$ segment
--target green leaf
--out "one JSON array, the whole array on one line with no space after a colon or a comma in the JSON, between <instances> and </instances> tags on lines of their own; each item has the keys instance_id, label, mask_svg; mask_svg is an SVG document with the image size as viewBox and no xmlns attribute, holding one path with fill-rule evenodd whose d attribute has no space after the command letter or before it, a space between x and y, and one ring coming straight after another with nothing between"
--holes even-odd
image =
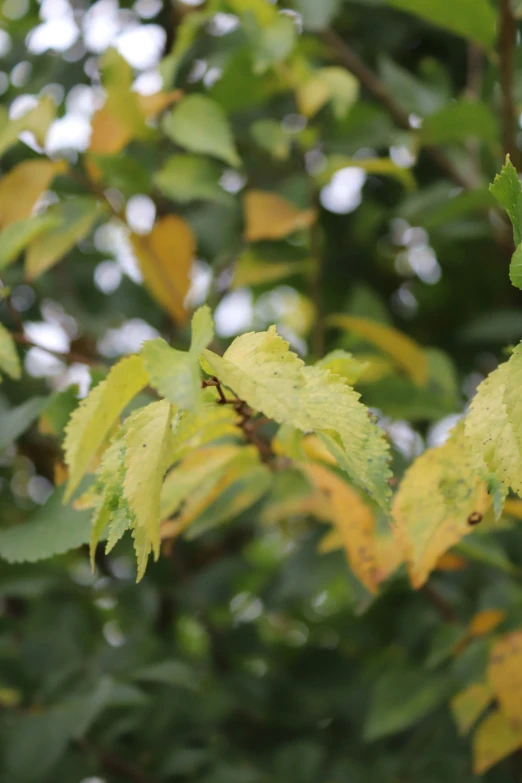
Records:
<instances>
[{"instance_id":1,"label":"green leaf","mask_svg":"<svg viewBox=\"0 0 522 783\"><path fill-rule=\"evenodd\" d=\"M5 409L0 412L0 452L13 443L38 417L48 402L49 398L38 396L30 399L16 407Z\"/></svg>"},{"instance_id":2,"label":"green leaf","mask_svg":"<svg viewBox=\"0 0 522 783\"><path fill-rule=\"evenodd\" d=\"M207 154L219 158L234 167L240 166L241 162L234 145L233 135L223 109L212 99L202 95L190 95L183 99L164 120L164 129L166 134L179 145L193 152Z\"/></svg>"},{"instance_id":3,"label":"green leaf","mask_svg":"<svg viewBox=\"0 0 522 783\"><path fill-rule=\"evenodd\" d=\"M160 538L159 534L161 489L172 451L172 432L171 427L172 409L169 401L163 400L147 406L129 417L125 439L125 470L124 493L131 511L135 517L135 526L133 532L138 563L138 581L143 577L149 553L152 549L156 560L159 555Z\"/></svg>"},{"instance_id":4,"label":"green leaf","mask_svg":"<svg viewBox=\"0 0 522 783\"><path fill-rule=\"evenodd\" d=\"M457 142L465 142L471 137L493 145L498 143L499 137L499 130L497 120L487 105L479 101L469 102L462 100L450 103L437 112L425 118L419 133L419 137L422 144L431 145L443 144Z\"/></svg>"},{"instance_id":5,"label":"green leaf","mask_svg":"<svg viewBox=\"0 0 522 783\"><path fill-rule=\"evenodd\" d=\"M250 130L251 136L260 147L268 152L277 160L286 160L290 152L290 137L284 130L280 122L274 119L264 118L253 123Z\"/></svg>"},{"instance_id":6,"label":"green leaf","mask_svg":"<svg viewBox=\"0 0 522 783\"><path fill-rule=\"evenodd\" d=\"M277 333L274 326L266 332L245 334L234 341L222 358L207 350L203 354L203 369L216 375L223 384L232 390L252 407L279 423L288 423L305 432L333 432L339 440L339 448L343 455L343 467L355 482L367 490L386 508L389 499L388 474L388 448L382 431L370 421L366 409L359 401L359 395L338 376L316 367L305 367L301 359L289 350L288 344Z\"/></svg>"},{"instance_id":7,"label":"green leaf","mask_svg":"<svg viewBox=\"0 0 522 783\"><path fill-rule=\"evenodd\" d=\"M195 200L205 200L226 205L231 204L231 196L218 184L222 174L222 167L216 162L202 156L178 154L169 158L161 170L154 177L155 185L169 198L180 203L188 203Z\"/></svg>"},{"instance_id":8,"label":"green leaf","mask_svg":"<svg viewBox=\"0 0 522 783\"><path fill-rule=\"evenodd\" d=\"M71 507L63 505L63 489L56 490L47 502L33 513L22 523L0 531L0 557L12 563L33 562L49 558L76 548L88 542L90 535L90 514L86 511L75 511Z\"/></svg>"},{"instance_id":9,"label":"green leaf","mask_svg":"<svg viewBox=\"0 0 522 783\"><path fill-rule=\"evenodd\" d=\"M516 246L520 245L522 241L522 186L516 170L508 156L506 156L506 160L500 173L495 176L494 182L490 185L489 190L498 202L507 212L513 226L514 237Z\"/></svg>"},{"instance_id":10,"label":"green leaf","mask_svg":"<svg viewBox=\"0 0 522 783\"><path fill-rule=\"evenodd\" d=\"M146 342L143 346L141 354L143 358L145 368L150 377L150 384L158 390L160 394L181 409L193 410L199 403L201 379L199 368L199 356L201 352L213 339L213 321L209 308L205 306L198 309L192 319L192 338L190 350L186 352L173 349L161 338Z\"/></svg>"},{"instance_id":11,"label":"green leaf","mask_svg":"<svg viewBox=\"0 0 522 783\"><path fill-rule=\"evenodd\" d=\"M511 259L509 271L509 276L511 281L514 286L522 290L522 243L516 249Z\"/></svg>"},{"instance_id":12,"label":"green leaf","mask_svg":"<svg viewBox=\"0 0 522 783\"><path fill-rule=\"evenodd\" d=\"M36 106L17 119L9 119L7 112L4 114L0 115L0 157L10 147L17 142L19 135L22 131L29 131L35 134L37 142L43 147L46 135L49 128L55 117L56 109L53 98L49 95L45 95L40 100Z\"/></svg>"},{"instance_id":13,"label":"green leaf","mask_svg":"<svg viewBox=\"0 0 522 783\"><path fill-rule=\"evenodd\" d=\"M140 356L128 356L113 366L106 378L96 386L74 411L67 427L64 443L65 460L69 468L69 478L66 499L70 498L85 473L89 468L91 461L109 433L112 427L129 402L148 384L149 378L144 368L143 361Z\"/></svg>"},{"instance_id":14,"label":"green leaf","mask_svg":"<svg viewBox=\"0 0 522 783\"><path fill-rule=\"evenodd\" d=\"M72 197L50 208L47 215L58 219L58 224L53 227L49 227L45 233L40 235L31 243L26 255L26 275L29 280L34 280L56 263L73 248L75 244L89 232L100 212L99 204L95 199L88 197Z\"/></svg>"},{"instance_id":15,"label":"green leaf","mask_svg":"<svg viewBox=\"0 0 522 783\"><path fill-rule=\"evenodd\" d=\"M152 188L152 180L149 170L134 158L128 155L111 155L95 154L91 153L92 158L102 174L102 178L107 185L120 191L127 197L138 194L149 194Z\"/></svg>"},{"instance_id":16,"label":"green leaf","mask_svg":"<svg viewBox=\"0 0 522 783\"><path fill-rule=\"evenodd\" d=\"M340 5L340 0L310 0L294 0L294 5L296 9L302 15L304 28L308 30L317 31L325 29L331 22L337 13Z\"/></svg>"},{"instance_id":17,"label":"green leaf","mask_svg":"<svg viewBox=\"0 0 522 783\"><path fill-rule=\"evenodd\" d=\"M473 40L487 49L491 49L494 45L496 36L496 16L489 0L454 0L450 3L439 0L387 0L388 4L395 8L415 14L430 23L444 28L455 34L460 35Z\"/></svg>"},{"instance_id":18,"label":"green leaf","mask_svg":"<svg viewBox=\"0 0 522 783\"><path fill-rule=\"evenodd\" d=\"M0 270L4 268L16 261L21 252L32 242L37 239L41 235L53 230L59 225L59 219L56 215L46 214L14 222L1 231L0 236Z\"/></svg>"},{"instance_id":19,"label":"green leaf","mask_svg":"<svg viewBox=\"0 0 522 783\"><path fill-rule=\"evenodd\" d=\"M22 370L20 361L13 338L8 330L0 323L0 369L12 378L17 380L20 379Z\"/></svg>"}]
</instances>

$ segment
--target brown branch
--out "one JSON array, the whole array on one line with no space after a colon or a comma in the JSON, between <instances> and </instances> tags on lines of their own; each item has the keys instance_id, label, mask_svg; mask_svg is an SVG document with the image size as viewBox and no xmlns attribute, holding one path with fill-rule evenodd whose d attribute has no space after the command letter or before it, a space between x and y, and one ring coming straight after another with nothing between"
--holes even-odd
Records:
<instances>
[{"instance_id":1,"label":"brown branch","mask_svg":"<svg viewBox=\"0 0 522 783\"><path fill-rule=\"evenodd\" d=\"M37 348L67 362L85 364L91 366L103 366L104 363L95 357L91 357L72 351L68 352L64 352L49 348L39 344L26 337L23 333L16 332L11 334L11 336L15 342L30 348Z\"/></svg>"},{"instance_id":2,"label":"brown branch","mask_svg":"<svg viewBox=\"0 0 522 783\"><path fill-rule=\"evenodd\" d=\"M98 749L85 740L81 739L75 742L76 747L85 752L93 752L98 756L101 766L107 770L136 783L155 783L150 777L138 768L128 762L124 759L108 751Z\"/></svg>"},{"instance_id":3,"label":"brown branch","mask_svg":"<svg viewBox=\"0 0 522 783\"><path fill-rule=\"evenodd\" d=\"M375 97L387 111L399 127L405 130L413 130L409 119L409 115L395 100L388 90L385 84L363 61L339 35L330 28L320 33L320 39L333 50L342 64L356 77L363 87ZM426 146L425 150L443 173L456 185L465 189L473 189L473 183L455 167L451 160L436 146Z\"/></svg>"},{"instance_id":4,"label":"brown branch","mask_svg":"<svg viewBox=\"0 0 522 783\"><path fill-rule=\"evenodd\" d=\"M514 79L514 71L513 64L517 30L516 23L511 6L511 0L500 0L499 5L499 55L500 75L502 91L502 128L504 155L510 154L514 167L519 168L519 152L516 142L516 110L513 91Z\"/></svg>"}]
</instances>

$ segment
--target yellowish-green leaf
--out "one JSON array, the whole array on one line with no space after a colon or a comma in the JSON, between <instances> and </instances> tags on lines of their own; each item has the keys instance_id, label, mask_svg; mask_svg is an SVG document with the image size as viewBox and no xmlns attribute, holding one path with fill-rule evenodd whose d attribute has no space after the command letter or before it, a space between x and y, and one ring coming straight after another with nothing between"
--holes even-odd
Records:
<instances>
[{"instance_id":1,"label":"yellowish-green leaf","mask_svg":"<svg viewBox=\"0 0 522 783\"><path fill-rule=\"evenodd\" d=\"M187 318L184 302L190 286L190 271L196 248L195 238L189 225L183 218L173 215L169 215L157 221L149 235L143 236L131 233L132 245L138 259L145 283L153 297L160 303L176 322L184 324Z\"/></svg>"},{"instance_id":2,"label":"yellowish-green leaf","mask_svg":"<svg viewBox=\"0 0 522 783\"><path fill-rule=\"evenodd\" d=\"M131 511L135 517L135 527L138 531L135 541L138 564L138 581L143 577L149 552L152 550L156 559L159 555L160 537L160 504L161 492L164 476L167 470L172 449L172 432L171 428L172 410L170 403L164 399L145 407L130 417L124 440L125 444L125 469L124 493Z\"/></svg>"},{"instance_id":3,"label":"yellowish-green leaf","mask_svg":"<svg viewBox=\"0 0 522 783\"><path fill-rule=\"evenodd\" d=\"M0 323L0 369L12 378L18 380L21 376L21 365L14 341L9 331Z\"/></svg>"},{"instance_id":4,"label":"yellowish-green leaf","mask_svg":"<svg viewBox=\"0 0 522 783\"><path fill-rule=\"evenodd\" d=\"M451 3L438 0L387 0L388 4L396 8L416 15L428 22L446 29L455 34L468 38L490 50L494 45L496 37L496 19L494 10L489 0L455 0Z\"/></svg>"},{"instance_id":5,"label":"yellowish-green leaf","mask_svg":"<svg viewBox=\"0 0 522 783\"><path fill-rule=\"evenodd\" d=\"M111 511L106 503L102 503L99 507L96 507L93 514L90 540L89 545L91 567L94 571L95 563L95 558L96 548L99 541L110 521Z\"/></svg>"},{"instance_id":6,"label":"yellowish-green leaf","mask_svg":"<svg viewBox=\"0 0 522 783\"><path fill-rule=\"evenodd\" d=\"M22 251L32 242L42 235L57 228L60 223L58 216L47 213L46 214L23 220L12 223L6 228L0 232L0 270L15 262Z\"/></svg>"},{"instance_id":7,"label":"yellowish-green leaf","mask_svg":"<svg viewBox=\"0 0 522 783\"><path fill-rule=\"evenodd\" d=\"M220 105L212 99L203 95L189 95L181 100L171 113L166 117L163 126L166 134L180 146L193 152L207 154L222 160L232 166L237 167L242 164L235 148L232 132L225 114Z\"/></svg>"},{"instance_id":8,"label":"yellowish-green leaf","mask_svg":"<svg viewBox=\"0 0 522 783\"><path fill-rule=\"evenodd\" d=\"M488 670L488 679L493 691L502 711L515 728L519 729L522 737L522 631L517 630L503 636L497 640L491 652Z\"/></svg>"},{"instance_id":9,"label":"yellowish-green leaf","mask_svg":"<svg viewBox=\"0 0 522 783\"><path fill-rule=\"evenodd\" d=\"M245 239L250 242L256 242L262 240L269 240L282 239L296 231L310 227L315 222L317 215L315 209L300 210L291 202L277 193L258 190L248 190L244 198L245 224Z\"/></svg>"},{"instance_id":10,"label":"yellowish-green leaf","mask_svg":"<svg viewBox=\"0 0 522 783\"><path fill-rule=\"evenodd\" d=\"M239 436L240 431L236 425L237 416L231 406L218 406L213 397L211 402L203 402L195 412L183 411L176 415L174 449L171 461L173 463L181 459L189 453L214 441ZM205 391L201 397L205 400Z\"/></svg>"},{"instance_id":11,"label":"yellowish-green leaf","mask_svg":"<svg viewBox=\"0 0 522 783\"><path fill-rule=\"evenodd\" d=\"M372 592L376 592L379 581L374 535L375 515L371 507L338 475L322 465L310 463L302 465L302 469L308 477L312 485L326 497L326 507L329 513L329 519L335 526L340 535L350 564L354 572L364 585Z\"/></svg>"},{"instance_id":12,"label":"yellowish-green leaf","mask_svg":"<svg viewBox=\"0 0 522 783\"><path fill-rule=\"evenodd\" d=\"M27 280L34 280L63 258L76 244L88 234L100 213L99 203L94 199L87 197L72 197L50 208L47 215L58 219L58 225L49 229L32 241L26 254L25 267Z\"/></svg>"},{"instance_id":13,"label":"yellowish-green leaf","mask_svg":"<svg viewBox=\"0 0 522 783\"><path fill-rule=\"evenodd\" d=\"M290 153L291 142L290 137L285 131L281 123L275 119L263 118L253 123L250 130L252 137L259 146L268 152L277 160L286 160Z\"/></svg>"},{"instance_id":14,"label":"yellowish-green leaf","mask_svg":"<svg viewBox=\"0 0 522 783\"><path fill-rule=\"evenodd\" d=\"M368 368L368 362L361 361L349 353L343 350L334 350L317 362L315 366L321 369L326 369L339 376L345 379L348 384L353 386Z\"/></svg>"},{"instance_id":15,"label":"yellowish-green leaf","mask_svg":"<svg viewBox=\"0 0 522 783\"><path fill-rule=\"evenodd\" d=\"M279 336L273 326L266 332L246 334L236 339L221 358L208 350L204 351L204 368L217 376L224 385L231 389L252 407L279 423L287 423L304 432L331 433L330 441L338 440L337 447L343 458L342 466L357 484L364 488L386 507L389 498L388 477L388 448L383 432L371 422L367 410L359 401L359 395L340 377L316 367L307 367L289 348L288 343Z\"/></svg>"},{"instance_id":16,"label":"yellowish-green leaf","mask_svg":"<svg viewBox=\"0 0 522 783\"><path fill-rule=\"evenodd\" d=\"M74 411L67 427L64 443L65 460L69 468L69 480L66 499L70 498L83 476L88 470L95 455L104 442L114 424L127 405L148 383L149 379L143 365L143 360L138 356L130 356L119 361L111 370L105 379L96 386Z\"/></svg>"},{"instance_id":17,"label":"yellowish-green leaf","mask_svg":"<svg viewBox=\"0 0 522 783\"><path fill-rule=\"evenodd\" d=\"M456 695L452 700L450 704L453 717L458 728L459 734L466 735L494 698L491 688L487 682L482 683L474 683Z\"/></svg>"},{"instance_id":18,"label":"yellowish-green leaf","mask_svg":"<svg viewBox=\"0 0 522 783\"><path fill-rule=\"evenodd\" d=\"M209 308L205 306L198 309L192 320L192 337L191 346L188 352L173 349L161 338L146 342L143 346L141 353L146 370L149 375L151 384L164 397L181 409L192 410L197 406L201 395L201 378L199 366L199 356L201 352L211 341L213 337L213 321Z\"/></svg>"},{"instance_id":19,"label":"yellowish-green leaf","mask_svg":"<svg viewBox=\"0 0 522 783\"><path fill-rule=\"evenodd\" d=\"M490 609L478 612L473 618L467 630L468 635L472 637L478 637L487 635L499 625L506 618L506 612L498 609Z\"/></svg>"},{"instance_id":20,"label":"yellowish-green leaf","mask_svg":"<svg viewBox=\"0 0 522 783\"><path fill-rule=\"evenodd\" d=\"M513 517L518 520L522 520L522 500L518 498L509 498L505 501L503 509L503 513Z\"/></svg>"},{"instance_id":21,"label":"yellowish-green leaf","mask_svg":"<svg viewBox=\"0 0 522 783\"><path fill-rule=\"evenodd\" d=\"M427 381L429 370L429 366L427 358L420 346L408 336L393 328L369 319L341 314L335 314L327 317L327 323L332 326L340 328L353 333L364 340L374 345L389 356L419 385L424 385Z\"/></svg>"},{"instance_id":22,"label":"yellowish-green leaf","mask_svg":"<svg viewBox=\"0 0 522 783\"><path fill-rule=\"evenodd\" d=\"M0 226L5 227L18 221L30 218L35 204L44 191L48 188L55 176L64 173L67 169L67 164L63 161L42 160L25 161L19 164L0 179Z\"/></svg>"},{"instance_id":23,"label":"yellowish-green leaf","mask_svg":"<svg viewBox=\"0 0 522 783\"><path fill-rule=\"evenodd\" d=\"M359 91L359 84L356 78L344 68L334 66L321 68L313 72L309 78L299 85L297 92L297 101L300 112L307 117L312 117L327 103L331 101L336 116L340 119L344 117L351 106L357 99Z\"/></svg>"},{"instance_id":24,"label":"yellowish-green leaf","mask_svg":"<svg viewBox=\"0 0 522 783\"><path fill-rule=\"evenodd\" d=\"M410 576L413 586L417 588L423 585L436 565L439 557L473 529L473 520L481 518L489 508L490 501L485 484L476 474L463 433L463 426L459 425L444 445L428 450L417 459L405 474L394 500L393 511L399 537L403 546Z\"/></svg>"},{"instance_id":25,"label":"yellowish-green leaf","mask_svg":"<svg viewBox=\"0 0 522 783\"><path fill-rule=\"evenodd\" d=\"M296 261L265 261L260 259L251 249L247 249L240 257L235 268L232 288L254 285L263 285L291 277L295 275L308 274L314 266L311 259Z\"/></svg>"},{"instance_id":26,"label":"yellowish-green leaf","mask_svg":"<svg viewBox=\"0 0 522 783\"><path fill-rule=\"evenodd\" d=\"M482 775L493 766L522 746L522 731L515 729L504 714L499 709L490 713L480 724L474 734L473 741L473 770L476 775Z\"/></svg>"},{"instance_id":27,"label":"yellowish-green leaf","mask_svg":"<svg viewBox=\"0 0 522 783\"><path fill-rule=\"evenodd\" d=\"M34 133L37 142L40 146L44 145L46 135L49 128L54 119L56 107L54 102L50 95L45 95L38 103L38 104L17 119L9 119L6 111L0 118L0 157L10 147L17 142L20 133L27 131Z\"/></svg>"},{"instance_id":28,"label":"yellowish-green leaf","mask_svg":"<svg viewBox=\"0 0 522 783\"><path fill-rule=\"evenodd\" d=\"M398 166L394 161L389 158L367 158L355 159L339 154L334 154L327 158L325 167L318 174L316 178L319 185L324 185L328 184L333 176L339 171L346 168L358 168L377 176L390 177L396 179L408 190L414 190L416 187L416 182L412 173L409 169Z\"/></svg>"}]
</instances>

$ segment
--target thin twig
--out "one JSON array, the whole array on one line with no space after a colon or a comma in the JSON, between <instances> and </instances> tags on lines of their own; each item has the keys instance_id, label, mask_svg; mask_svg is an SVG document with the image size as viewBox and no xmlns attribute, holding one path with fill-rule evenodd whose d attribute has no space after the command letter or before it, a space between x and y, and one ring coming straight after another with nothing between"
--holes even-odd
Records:
<instances>
[{"instance_id":1,"label":"thin twig","mask_svg":"<svg viewBox=\"0 0 522 783\"><path fill-rule=\"evenodd\" d=\"M516 22L511 7L511 0L499 0L499 53L500 73L502 92L502 129L504 154L509 154L514 166L518 169L519 157L519 151L516 144L516 110L513 91L514 75L513 63L517 32Z\"/></svg>"},{"instance_id":2,"label":"thin twig","mask_svg":"<svg viewBox=\"0 0 522 783\"><path fill-rule=\"evenodd\" d=\"M95 357L90 357L73 351L65 352L46 347L31 340L22 333L16 332L11 334L11 336L15 342L30 348L36 348L52 355L64 361L75 363L85 364L91 366L103 366L104 363Z\"/></svg>"},{"instance_id":3,"label":"thin twig","mask_svg":"<svg viewBox=\"0 0 522 783\"><path fill-rule=\"evenodd\" d=\"M362 86L377 99L395 121L399 127L405 130L412 130L409 115L395 100L382 80L376 75L338 34L330 28L320 33L321 39L335 52L341 63L358 79ZM443 173L456 185L465 189L473 189L473 183L455 167L451 160L436 146L426 146L425 150Z\"/></svg>"}]
</instances>

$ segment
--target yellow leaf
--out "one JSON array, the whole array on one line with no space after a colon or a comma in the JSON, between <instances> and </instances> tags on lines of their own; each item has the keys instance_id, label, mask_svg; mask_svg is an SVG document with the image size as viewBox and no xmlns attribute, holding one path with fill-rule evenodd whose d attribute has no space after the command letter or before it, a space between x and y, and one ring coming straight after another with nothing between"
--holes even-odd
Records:
<instances>
[{"instance_id":1,"label":"yellow leaf","mask_svg":"<svg viewBox=\"0 0 522 783\"><path fill-rule=\"evenodd\" d=\"M187 222L178 216L170 215L159 220L147 236L131 234L131 241L142 271L146 285L156 300L162 305L175 321L182 324L186 323L187 315L184 305L184 301L190 286L190 271L196 248L195 239Z\"/></svg>"},{"instance_id":2,"label":"yellow leaf","mask_svg":"<svg viewBox=\"0 0 522 783\"><path fill-rule=\"evenodd\" d=\"M30 217L34 206L41 194L48 188L54 177L67 171L67 164L63 161L32 160L22 162L0 179L0 226L5 227L10 224Z\"/></svg>"},{"instance_id":3,"label":"yellow leaf","mask_svg":"<svg viewBox=\"0 0 522 783\"><path fill-rule=\"evenodd\" d=\"M518 630L501 637L495 644L491 652L488 670L488 678L500 706L514 728L522 732L522 630Z\"/></svg>"},{"instance_id":4,"label":"yellow leaf","mask_svg":"<svg viewBox=\"0 0 522 783\"><path fill-rule=\"evenodd\" d=\"M505 501L503 509L503 513L513 517L516 519L522 520L522 500L518 498L509 498Z\"/></svg>"},{"instance_id":5,"label":"yellow leaf","mask_svg":"<svg viewBox=\"0 0 522 783\"><path fill-rule=\"evenodd\" d=\"M396 571L404 561L403 552L395 532L392 530L386 533L380 533L375 536L375 548L377 563L377 579L379 583L384 581Z\"/></svg>"},{"instance_id":6,"label":"yellow leaf","mask_svg":"<svg viewBox=\"0 0 522 783\"><path fill-rule=\"evenodd\" d=\"M327 317L327 323L331 326L341 328L353 333L376 346L390 357L419 385L423 385L427 382L429 370L428 360L421 347L408 336L391 327L366 318L352 316L341 314L335 314Z\"/></svg>"},{"instance_id":7,"label":"yellow leaf","mask_svg":"<svg viewBox=\"0 0 522 783\"><path fill-rule=\"evenodd\" d=\"M245 239L250 242L281 239L298 230L308 228L315 222L317 215L315 209L300 210L290 201L276 193L258 190L249 190L244 197L245 223Z\"/></svg>"},{"instance_id":8,"label":"yellow leaf","mask_svg":"<svg viewBox=\"0 0 522 783\"><path fill-rule=\"evenodd\" d=\"M393 511L399 537L405 552L410 577L414 588L422 586L437 563L439 557L473 529L473 522L469 522L471 515L484 515L489 508L490 501L485 484L477 476L468 452L462 425L458 425L444 445L427 451L415 460L404 476L394 500Z\"/></svg>"},{"instance_id":9,"label":"yellow leaf","mask_svg":"<svg viewBox=\"0 0 522 783\"><path fill-rule=\"evenodd\" d=\"M168 400L161 400L147 406L136 413L129 422L127 431L124 438L125 448L125 468L124 493L131 511L135 517L135 527L139 532L139 538L135 537L135 542L146 540L146 547L136 546L138 561L138 581L143 575L151 547L156 559L159 555L160 537L160 498L164 476L167 469L172 448L172 432L171 428L172 408Z\"/></svg>"},{"instance_id":10,"label":"yellow leaf","mask_svg":"<svg viewBox=\"0 0 522 783\"><path fill-rule=\"evenodd\" d=\"M12 378L18 380L21 376L21 365L14 341L9 331L0 323L0 369Z\"/></svg>"},{"instance_id":11,"label":"yellow leaf","mask_svg":"<svg viewBox=\"0 0 522 783\"><path fill-rule=\"evenodd\" d=\"M65 499L70 498L89 466L94 456L110 432L114 424L127 405L147 384L149 379L144 369L141 356L128 356L113 366L106 378L95 387L73 412L66 429L64 444L65 459L69 469L69 481Z\"/></svg>"},{"instance_id":12,"label":"yellow leaf","mask_svg":"<svg viewBox=\"0 0 522 783\"><path fill-rule=\"evenodd\" d=\"M130 141L132 137L132 132L118 117L112 114L108 106L104 105L94 114L91 124L91 137L88 151L97 154L113 155L119 153Z\"/></svg>"},{"instance_id":13,"label":"yellow leaf","mask_svg":"<svg viewBox=\"0 0 522 783\"><path fill-rule=\"evenodd\" d=\"M323 442L314 434L303 437L301 444L303 453L309 460L324 462L331 465L337 466L337 461L333 455L328 451Z\"/></svg>"},{"instance_id":14,"label":"yellow leaf","mask_svg":"<svg viewBox=\"0 0 522 783\"><path fill-rule=\"evenodd\" d=\"M473 740L473 770L476 775L481 775L497 763L508 756L522 746L522 733L514 729L504 714L498 710L488 715L481 723L475 732Z\"/></svg>"},{"instance_id":15,"label":"yellow leaf","mask_svg":"<svg viewBox=\"0 0 522 783\"><path fill-rule=\"evenodd\" d=\"M342 119L351 105L356 101L359 90L358 81L344 68L334 66L330 67L320 68L299 84L296 94L297 102L300 112L307 117L313 117L327 102L332 101L334 111L337 117Z\"/></svg>"},{"instance_id":16,"label":"yellow leaf","mask_svg":"<svg viewBox=\"0 0 522 783\"><path fill-rule=\"evenodd\" d=\"M149 95L138 94L138 104L143 115L148 118L153 117L160 113L170 105L183 97L183 92L178 89L167 92L159 92Z\"/></svg>"},{"instance_id":17,"label":"yellow leaf","mask_svg":"<svg viewBox=\"0 0 522 783\"><path fill-rule=\"evenodd\" d=\"M476 614L469 625L468 632L469 636L478 637L486 635L500 624L506 616L506 612L501 610L493 609L489 610L484 610Z\"/></svg>"},{"instance_id":18,"label":"yellow leaf","mask_svg":"<svg viewBox=\"0 0 522 783\"><path fill-rule=\"evenodd\" d=\"M341 538L353 571L371 592L375 592L379 582L374 536L375 516L373 511L349 485L339 476L324 466L315 463L305 464L301 466L313 486L326 496L330 520L335 526Z\"/></svg>"},{"instance_id":19,"label":"yellow leaf","mask_svg":"<svg viewBox=\"0 0 522 783\"><path fill-rule=\"evenodd\" d=\"M450 704L453 717L457 725L458 730L460 735L466 735L474 724L493 700L493 693L488 683L474 683L456 695L452 700Z\"/></svg>"}]
</instances>

